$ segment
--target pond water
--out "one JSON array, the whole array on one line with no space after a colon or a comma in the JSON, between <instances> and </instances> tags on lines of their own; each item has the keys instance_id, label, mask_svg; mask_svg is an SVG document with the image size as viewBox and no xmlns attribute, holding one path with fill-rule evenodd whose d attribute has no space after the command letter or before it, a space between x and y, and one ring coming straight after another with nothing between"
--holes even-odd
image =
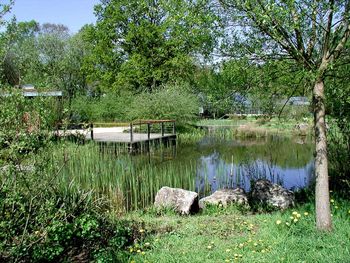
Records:
<instances>
[{"instance_id":1,"label":"pond water","mask_svg":"<svg viewBox=\"0 0 350 263\"><path fill-rule=\"evenodd\" d=\"M195 191L202 196L206 195L220 189L241 187L248 191L250 190L250 181L263 178L279 184L291 190L296 190L307 187L313 183L314 162L313 159L313 145L311 141L303 137L288 138L277 136L271 136L263 138L236 138L224 139L213 136L207 136L193 145L179 145L176 150L176 153L167 160L179 166L185 166L191 163L195 163ZM157 151L149 156L149 162L154 165L157 163ZM165 149L165 151L171 151L171 149Z\"/></svg>"},{"instance_id":2,"label":"pond water","mask_svg":"<svg viewBox=\"0 0 350 263\"><path fill-rule=\"evenodd\" d=\"M313 181L313 143L303 137L288 138L277 136L272 136L260 138L238 138L230 136L218 136L214 135L208 135L190 143L178 143L178 146L154 148L148 153L131 155L120 152L116 145L101 145L93 143L78 147L64 148L57 151L53 159L57 162L63 156L69 156L69 162L65 165L60 178L62 185L69 185L73 181L85 189L92 190L99 195L106 195L118 205L123 206L128 210L142 208L151 205L158 190L163 186L176 187L198 192L201 197L208 195L218 189L241 187L248 191L250 190L250 182L259 178L266 178L287 188L294 190L309 186Z\"/></svg>"},{"instance_id":3,"label":"pond water","mask_svg":"<svg viewBox=\"0 0 350 263\"><path fill-rule=\"evenodd\" d=\"M303 138L295 138L269 137L261 139L243 139L221 140L214 137L207 137L199 142L198 148L202 153L197 162L198 164L196 174L196 191L202 194L224 188L234 188L239 187L244 188L247 192L250 191L250 185L251 181L263 178L283 186L291 190L296 190L307 187L313 183L313 174L314 168L312 143Z\"/></svg>"}]
</instances>

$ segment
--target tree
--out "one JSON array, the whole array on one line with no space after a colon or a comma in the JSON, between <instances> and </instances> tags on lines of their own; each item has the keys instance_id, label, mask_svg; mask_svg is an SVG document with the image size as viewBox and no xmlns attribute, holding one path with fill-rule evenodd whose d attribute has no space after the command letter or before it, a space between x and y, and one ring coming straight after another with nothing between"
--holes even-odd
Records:
<instances>
[{"instance_id":1,"label":"tree","mask_svg":"<svg viewBox=\"0 0 350 263\"><path fill-rule=\"evenodd\" d=\"M95 61L93 65L94 69L99 72L104 85L110 87L125 87L136 91L145 90L151 91L162 84L172 80L185 79L190 75L194 63L193 59L195 55L208 55L214 46L215 17L210 9L210 1L205 0L197 1L186 1L174 0L170 1L160 0L112 0L110 1L102 1L101 5L96 6L97 24L95 28L90 28L90 40L94 45L94 51L92 55Z\"/></svg>"},{"instance_id":2,"label":"tree","mask_svg":"<svg viewBox=\"0 0 350 263\"><path fill-rule=\"evenodd\" d=\"M7 1L3 2L5 3L0 3L0 30L2 30L5 25L6 27L7 22L4 18L5 15L9 12L10 12L12 5L14 4L14 0L11 0ZM0 69L2 72L2 65L4 61L5 55L8 46L9 38L4 36L2 32L0 34Z\"/></svg>"},{"instance_id":3,"label":"tree","mask_svg":"<svg viewBox=\"0 0 350 263\"><path fill-rule=\"evenodd\" d=\"M230 18L239 24L239 38L244 39L245 43L241 42L240 45L245 47L246 51L250 52L251 57L259 57L263 59L280 58L293 59L297 65L308 72L313 84L312 92L313 96L314 125L316 146L315 166L316 184L316 225L319 230L331 230L332 226L331 221L329 199L328 165L325 114L325 99L324 86L326 74L341 56L350 35L350 0L337 1L333 0L289 0L281 1L259 0L221 0L220 2Z\"/></svg>"}]
</instances>

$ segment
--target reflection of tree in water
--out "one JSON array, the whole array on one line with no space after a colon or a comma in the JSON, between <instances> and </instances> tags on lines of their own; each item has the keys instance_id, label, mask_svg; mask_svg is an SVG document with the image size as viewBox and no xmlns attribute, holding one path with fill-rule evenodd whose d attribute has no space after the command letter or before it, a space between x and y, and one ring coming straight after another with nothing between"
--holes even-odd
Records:
<instances>
[{"instance_id":1,"label":"reflection of tree in water","mask_svg":"<svg viewBox=\"0 0 350 263\"><path fill-rule=\"evenodd\" d=\"M312 149L306 145L297 144L289 139L272 138L268 139L265 138L265 142L256 144L250 141L248 146L240 141L224 141L206 140L205 145L201 145L200 149L202 155L198 157L196 184L197 190L202 193L212 192L218 189L242 187L249 192L251 181L263 178L284 186L290 189L300 188L309 185L312 181Z\"/></svg>"}]
</instances>

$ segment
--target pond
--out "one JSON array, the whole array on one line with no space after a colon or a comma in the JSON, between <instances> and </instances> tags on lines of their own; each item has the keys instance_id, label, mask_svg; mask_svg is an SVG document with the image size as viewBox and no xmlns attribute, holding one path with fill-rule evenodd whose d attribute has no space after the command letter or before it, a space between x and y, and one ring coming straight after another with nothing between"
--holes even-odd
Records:
<instances>
[{"instance_id":1,"label":"pond","mask_svg":"<svg viewBox=\"0 0 350 263\"><path fill-rule=\"evenodd\" d=\"M116 145L100 145L93 143L78 147L73 145L59 149L55 152L53 160L63 162L62 155L69 159L62 172L61 185L71 185L72 181L85 189L92 190L99 196L107 196L113 206L118 206L127 210L143 208L151 205L157 192L162 186L177 187L198 192L201 197L208 195L217 189L241 187L248 191L250 190L250 182L259 178L265 178L282 185L288 189L295 190L309 186L313 181L313 143L304 137L290 137L271 136L260 138L247 138L228 136L218 136L214 135L205 136L190 143L178 143L178 146L154 148L148 153L131 155L120 152Z\"/></svg>"}]
</instances>

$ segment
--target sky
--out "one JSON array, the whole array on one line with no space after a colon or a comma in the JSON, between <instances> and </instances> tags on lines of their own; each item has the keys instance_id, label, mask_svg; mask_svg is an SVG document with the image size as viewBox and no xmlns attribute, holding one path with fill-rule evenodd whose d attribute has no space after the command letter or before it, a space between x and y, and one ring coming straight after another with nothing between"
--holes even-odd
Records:
<instances>
[{"instance_id":1,"label":"sky","mask_svg":"<svg viewBox=\"0 0 350 263\"><path fill-rule=\"evenodd\" d=\"M95 23L96 19L93 13L94 5L98 4L100 0L15 0L15 4L11 12L11 16L15 15L18 21L29 21L34 19L41 24L46 23L46 22L66 25L72 33L78 32L81 27L86 24Z\"/></svg>"}]
</instances>

